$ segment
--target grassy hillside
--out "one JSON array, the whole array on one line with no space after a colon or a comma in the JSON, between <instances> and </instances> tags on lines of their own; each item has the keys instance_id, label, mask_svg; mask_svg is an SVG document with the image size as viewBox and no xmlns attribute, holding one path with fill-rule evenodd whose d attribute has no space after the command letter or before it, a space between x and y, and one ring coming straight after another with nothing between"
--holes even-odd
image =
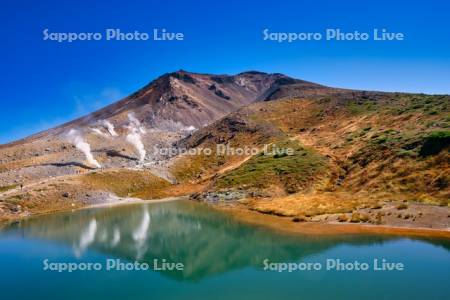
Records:
<instances>
[{"instance_id":1,"label":"grassy hillside","mask_svg":"<svg viewBox=\"0 0 450 300\"><path fill-rule=\"evenodd\" d=\"M181 158L174 165L174 172L180 174L191 174L208 173L211 180L205 191L245 190L257 198L262 195L254 192L267 190L274 196L282 197L287 194L299 194L290 196L288 201L308 195L327 195L320 200L344 204L344 211L365 199L373 198L369 205L376 205L377 201L416 201L447 206L450 198L450 161L449 146L450 124L449 96L435 96L414 94L363 92L352 92L348 91L329 96L306 98L284 99L253 104L228 117L238 117L245 126L234 132L219 122L199 131L184 143L201 146L223 141L230 144L245 146L289 142L296 150L294 155L280 157L257 155L239 160L234 157L220 157L221 163L209 163L198 158ZM190 167L196 160L201 171ZM195 176L188 175L190 179L195 181ZM332 195L339 195L339 201ZM247 130L250 123L252 130Z\"/></svg>"},{"instance_id":2,"label":"grassy hillside","mask_svg":"<svg viewBox=\"0 0 450 300\"><path fill-rule=\"evenodd\" d=\"M270 143L278 140L286 138L285 134L277 128L270 125L250 121L245 114L236 113L232 114L205 128L195 133L186 139L181 141L178 145L181 149L211 149L211 153L198 151L199 155L184 155L177 158L171 167L172 173L179 182L188 182L202 180L207 180L226 169L231 169L247 159L249 155L239 155L218 153L218 145L227 145L232 148L262 148L264 144Z\"/></svg>"},{"instance_id":3,"label":"grassy hillside","mask_svg":"<svg viewBox=\"0 0 450 300\"><path fill-rule=\"evenodd\" d=\"M171 185L169 182L154 175L148 172L144 171L120 170L121 171L105 172L101 172L89 173L83 176L81 179L84 185L94 190L106 190L111 192L120 197L135 197L137 193L142 193L143 190L151 191L150 198L156 198L164 195L163 190Z\"/></svg>"},{"instance_id":4,"label":"grassy hillside","mask_svg":"<svg viewBox=\"0 0 450 300\"><path fill-rule=\"evenodd\" d=\"M272 146L271 144L267 154L262 151L237 168L217 178L214 184L214 188L219 189L243 189L252 190L260 192L265 189L269 189L274 186L281 186L286 193L295 193L310 187L317 175L325 170L326 163L326 159L312 149L305 148L296 141L286 141L274 144L278 150L275 154L270 150ZM294 153L289 153L288 149L292 149Z\"/></svg>"}]
</instances>

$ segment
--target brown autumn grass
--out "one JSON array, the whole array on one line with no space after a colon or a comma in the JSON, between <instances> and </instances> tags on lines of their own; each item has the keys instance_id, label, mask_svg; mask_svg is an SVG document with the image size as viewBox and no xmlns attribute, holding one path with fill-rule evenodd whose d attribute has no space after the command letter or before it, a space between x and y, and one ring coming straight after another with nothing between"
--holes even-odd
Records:
<instances>
[{"instance_id":1,"label":"brown autumn grass","mask_svg":"<svg viewBox=\"0 0 450 300\"><path fill-rule=\"evenodd\" d=\"M153 198L161 197L166 194L162 191L171 185L170 182L158 177L147 171L127 170L114 170L116 171L98 172L93 172L83 175L80 179L83 185L90 189L97 190L105 190L113 193L120 197L134 197L138 193L142 193L143 190L147 191L147 196Z\"/></svg>"},{"instance_id":2,"label":"brown autumn grass","mask_svg":"<svg viewBox=\"0 0 450 300\"><path fill-rule=\"evenodd\" d=\"M444 131L450 129L449 96L410 95L406 94L389 94L377 99L336 99L326 98L317 100L305 99L288 99L254 104L241 110L245 120L263 126L273 126L287 137L297 141L328 159L326 178L311 177L313 190L300 190L295 194L286 196L282 187L282 180L267 177L267 182L271 190L275 191L270 199L260 198L253 198L245 202L248 207L261 212L283 215L314 215L347 212L366 206L378 206L380 202L399 201L416 201L434 205L448 205L450 197L450 153L445 149L435 155L424 157L420 155L421 146L426 137L436 131ZM251 174L248 169L253 157L245 163L220 175L206 189L215 189L224 182L221 178L232 178L234 183L252 181ZM222 165L209 169L209 164L199 161L198 165L213 177ZM255 133L245 132L239 136L239 141L245 145L245 141L252 140ZM189 164L186 164L183 173L189 173ZM236 187L247 189L246 185L236 185ZM227 188L233 188L233 184L227 184Z\"/></svg>"}]
</instances>

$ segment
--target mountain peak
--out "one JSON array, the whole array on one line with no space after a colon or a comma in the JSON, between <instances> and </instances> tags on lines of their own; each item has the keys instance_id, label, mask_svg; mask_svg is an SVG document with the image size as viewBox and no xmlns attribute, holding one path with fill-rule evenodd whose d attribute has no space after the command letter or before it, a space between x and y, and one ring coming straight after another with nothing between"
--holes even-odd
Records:
<instances>
[{"instance_id":1,"label":"mountain peak","mask_svg":"<svg viewBox=\"0 0 450 300\"><path fill-rule=\"evenodd\" d=\"M247 71L242 72L236 75L239 75L237 76L242 75L269 75L268 73L254 70L249 70Z\"/></svg>"},{"instance_id":2,"label":"mountain peak","mask_svg":"<svg viewBox=\"0 0 450 300\"><path fill-rule=\"evenodd\" d=\"M128 114L132 113L143 123L153 127L160 120L166 120L190 127L201 128L242 107L258 101L272 100L277 98L303 96L313 94L319 89L328 89L326 87L289 77L279 73L268 73L252 70L242 72L235 75L194 73L181 69L176 71L163 74L136 92L125 98L93 113L31 137L38 138L50 133L55 134L62 133L72 128L88 126L99 121L107 120L120 126L126 124Z\"/></svg>"}]
</instances>

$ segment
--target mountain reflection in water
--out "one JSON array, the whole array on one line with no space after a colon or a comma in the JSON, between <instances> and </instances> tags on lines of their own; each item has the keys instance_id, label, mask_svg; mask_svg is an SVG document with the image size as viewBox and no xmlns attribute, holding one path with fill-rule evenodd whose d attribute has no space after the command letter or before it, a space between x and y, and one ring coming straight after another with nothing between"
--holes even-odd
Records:
<instances>
[{"instance_id":1,"label":"mountain reflection in water","mask_svg":"<svg viewBox=\"0 0 450 300\"><path fill-rule=\"evenodd\" d=\"M345 244L360 245L379 244L397 238L377 235L339 236L284 235L265 228L239 223L234 218L210 208L203 204L182 200L163 203L141 204L103 208L86 209L73 212L43 216L28 219L11 226L8 231L19 232L26 238L35 238L59 242L71 246L76 257L82 257L87 250L93 250L108 255L132 261L143 261L151 263L155 259L184 263L184 270L179 272L161 271L165 275L175 279L197 281L209 276L247 267L262 268L264 259L269 258L272 262L277 261L281 262L298 261L305 257L320 253L338 245ZM440 241L436 242L448 250L449 245Z\"/></svg>"}]
</instances>

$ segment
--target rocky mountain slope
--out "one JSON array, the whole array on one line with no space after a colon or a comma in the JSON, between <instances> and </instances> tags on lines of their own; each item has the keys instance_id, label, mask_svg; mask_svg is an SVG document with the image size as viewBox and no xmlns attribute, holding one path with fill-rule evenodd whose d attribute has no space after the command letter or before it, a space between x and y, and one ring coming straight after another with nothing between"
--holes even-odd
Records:
<instances>
[{"instance_id":1,"label":"rocky mountain slope","mask_svg":"<svg viewBox=\"0 0 450 300\"><path fill-rule=\"evenodd\" d=\"M209 124L247 104L263 100L283 85L303 85L311 91L327 89L319 85L289 78L281 74L269 74L257 72L245 72L234 76L197 74L180 71L161 76L125 99L76 120L10 144L0 146L0 167L4 172L0 173L0 186L4 186L30 182L47 177L75 174L100 165L105 168L134 166L138 160L144 160L148 164L154 164L154 172L163 172L159 175L169 177L158 166L166 157L154 149L166 148L184 136L197 129ZM74 139L88 144L97 161L83 159L84 153L75 147Z\"/></svg>"},{"instance_id":2,"label":"rocky mountain slope","mask_svg":"<svg viewBox=\"0 0 450 300\"><path fill-rule=\"evenodd\" d=\"M277 74L246 72L232 76L201 74L180 71L163 75L129 97L82 118L11 144L0 146L0 207L8 217L21 216L36 212L56 210L107 201L112 195L150 199L189 194L194 199L219 205L236 206L264 213L292 217L296 220L383 223L428 226L433 219L439 222L433 225L442 228L449 227L447 215L450 196L450 132L450 96L360 91L331 88ZM243 148L242 154L221 150ZM211 149L206 154L202 149Z\"/></svg>"},{"instance_id":3,"label":"rocky mountain slope","mask_svg":"<svg viewBox=\"0 0 450 300\"><path fill-rule=\"evenodd\" d=\"M225 75L197 74L181 70L176 72L164 74L133 94L117 102L90 114L47 131L37 134L12 144L21 143L61 133L71 128L78 128L82 126L90 126L96 122L106 120L120 127L128 122L127 115L132 112L145 125L162 129L172 129L170 125L200 128L213 122L245 105L255 102L278 98L286 93L283 88L288 85L297 87L296 95L311 95L326 92L332 89L313 83L291 78L282 74L270 74L254 71L244 72L233 76Z\"/></svg>"},{"instance_id":4,"label":"rocky mountain slope","mask_svg":"<svg viewBox=\"0 0 450 300\"><path fill-rule=\"evenodd\" d=\"M192 131L207 125L247 104L268 99L282 87L286 85L302 85L311 93L328 89L316 84L290 78L281 74L269 74L257 72L245 72L234 76L197 74L179 71L163 75L135 93L124 99L86 116L73 121L13 143L0 146L0 162L4 171L0 175L0 186L66 174L74 174L82 169L99 166L94 161L83 162L83 154L73 146L74 138L83 141L90 145L99 164L106 168L134 165L142 154L147 163L160 161L164 159L157 151L143 153L142 149L163 148L167 147ZM126 138L132 130L138 131L129 139L140 140L134 143ZM72 132L72 138L67 135L72 129L78 132ZM129 129L130 124L137 128ZM130 117L137 122L131 122Z\"/></svg>"}]
</instances>

